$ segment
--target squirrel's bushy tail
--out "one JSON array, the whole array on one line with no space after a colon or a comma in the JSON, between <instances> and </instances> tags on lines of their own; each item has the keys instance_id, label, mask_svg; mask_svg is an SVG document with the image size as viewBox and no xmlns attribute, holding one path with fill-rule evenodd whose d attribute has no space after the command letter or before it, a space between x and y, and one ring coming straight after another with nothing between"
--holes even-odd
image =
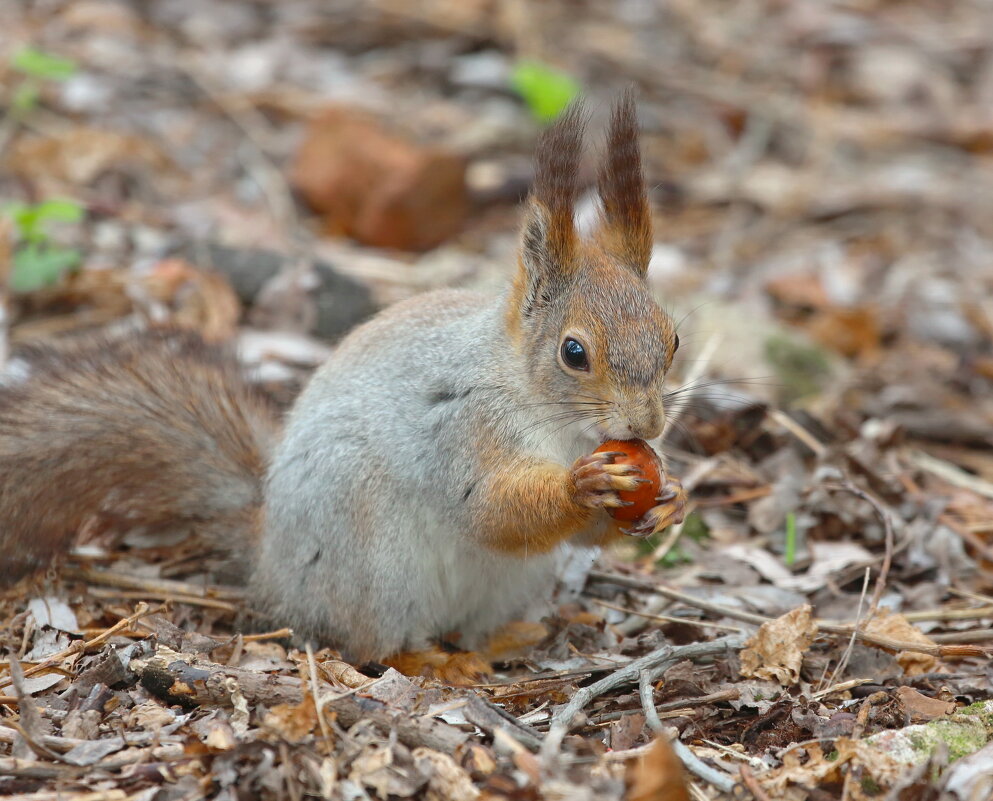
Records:
<instances>
[{"instance_id":1,"label":"squirrel's bushy tail","mask_svg":"<svg viewBox=\"0 0 993 801\"><path fill-rule=\"evenodd\" d=\"M44 564L67 547L81 526L90 521L111 523L121 528L187 526L239 552L249 551L258 532L265 465L277 429L275 415L263 398L241 379L235 359L223 349L207 345L194 335L174 332L148 332L121 338L91 337L72 343L30 348L17 355L28 368L0 372L0 582L9 582Z\"/></svg>"}]
</instances>

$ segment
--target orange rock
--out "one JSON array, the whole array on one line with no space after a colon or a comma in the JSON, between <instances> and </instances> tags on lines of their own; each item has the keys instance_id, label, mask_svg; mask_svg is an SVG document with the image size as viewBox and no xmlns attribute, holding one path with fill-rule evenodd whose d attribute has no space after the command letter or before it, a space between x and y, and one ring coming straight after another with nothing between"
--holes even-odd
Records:
<instances>
[{"instance_id":1,"label":"orange rock","mask_svg":"<svg viewBox=\"0 0 993 801\"><path fill-rule=\"evenodd\" d=\"M445 241L461 228L468 211L468 198L465 180L466 163L462 157L444 149L418 144L387 130L372 116L354 109L341 107L330 109L312 121L292 167L291 183L303 199L324 218L325 229L332 235L346 235L368 245L414 251L427 250Z\"/></svg>"}]
</instances>

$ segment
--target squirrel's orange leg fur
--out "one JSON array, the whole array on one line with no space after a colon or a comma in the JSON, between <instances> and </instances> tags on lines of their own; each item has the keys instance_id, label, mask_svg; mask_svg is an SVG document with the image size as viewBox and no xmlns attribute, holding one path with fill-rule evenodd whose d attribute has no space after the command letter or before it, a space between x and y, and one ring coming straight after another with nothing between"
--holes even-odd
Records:
<instances>
[{"instance_id":1,"label":"squirrel's orange leg fur","mask_svg":"<svg viewBox=\"0 0 993 801\"><path fill-rule=\"evenodd\" d=\"M656 500L660 503L651 509L639 520L630 527L622 530L626 534L638 537L646 537L661 531L670 525L682 522L685 516L687 500L687 494L678 479L668 476Z\"/></svg>"},{"instance_id":2,"label":"squirrel's orange leg fur","mask_svg":"<svg viewBox=\"0 0 993 801\"><path fill-rule=\"evenodd\" d=\"M610 464L611 454L602 453L581 457L571 469L549 462L529 460L492 469L473 497L474 512L478 522L475 530L491 548L512 554L520 555L545 553L588 526L595 509L622 506L617 491L633 489L640 480L630 466Z\"/></svg>"},{"instance_id":3,"label":"squirrel's orange leg fur","mask_svg":"<svg viewBox=\"0 0 993 801\"><path fill-rule=\"evenodd\" d=\"M437 679L446 683L461 686L466 686L485 681L491 671L491 665L477 652L448 652L436 646L425 650L399 653L383 660L384 665L391 667L408 676L424 676Z\"/></svg>"},{"instance_id":4,"label":"squirrel's orange leg fur","mask_svg":"<svg viewBox=\"0 0 993 801\"><path fill-rule=\"evenodd\" d=\"M494 632L489 638L485 647L484 653L487 659L492 662L504 660L521 655L545 639L548 635L548 630L542 623L521 621L511 621Z\"/></svg>"},{"instance_id":5,"label":"squirrel's orange leg fur","mask_svg":"<svg viewBox=\"0 0 993 801\"><path fill-rule=\"evenodd\" d=\"M536 645L548 636L548 629L539 622L511 621L500 628L490 636L482 652L447 651L437 646L424 650L399 653L383 660L383 664L409 676L423 676L436 679L453 685L466 686L485 681L492 671L491 663L520 655Z\"/></svg>"}]
</instances>

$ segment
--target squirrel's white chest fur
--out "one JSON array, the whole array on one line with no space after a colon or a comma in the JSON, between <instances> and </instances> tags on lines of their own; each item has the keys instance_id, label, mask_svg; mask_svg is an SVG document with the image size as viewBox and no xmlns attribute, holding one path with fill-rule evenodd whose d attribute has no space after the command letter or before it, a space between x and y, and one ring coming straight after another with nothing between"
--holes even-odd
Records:
<instances>
[{"instance_id":1,"label":"squirrel's white chest fur","mask_svg":"<svg viewBox=\"0 0 993 801\"><path fill-rule=\"evenodd\" d=\"M488 343L499 341L500 309L495 303L464 293L438 293L398 312L381 317L353 333L312 380L295 407L269 472L265 532L253 584L261 602L275 615L300 621L304 634L335 643L353 655L368 656L424 647L430 639L458 631L469 648L498 625L548 602L564 545L550 553L509 556L480 546L472 537L462 489L474 459L481 414L505 416L519 426L535 413L504 396L498 388L502 377L490 375L486 362ZM534 454L568 466L590 445L564 430L554 431L533 428Z\"/></svg>"}]
</instances>

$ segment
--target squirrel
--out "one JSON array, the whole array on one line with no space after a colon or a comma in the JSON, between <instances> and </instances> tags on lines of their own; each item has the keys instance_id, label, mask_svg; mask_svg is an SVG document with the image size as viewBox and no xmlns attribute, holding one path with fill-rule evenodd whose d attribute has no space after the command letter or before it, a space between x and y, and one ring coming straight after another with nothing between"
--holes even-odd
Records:
<instances>
[{"instance_id":1,"label":"squirrel","mask_svg":"<svg viewBox=\"0 0 993 801\"><path fill-rule=\"evenodd\" d=\"M154 330L124 338L97 336L24 350L21 374L0 376L0 582L8 583L48 563L85 524L121 529L187 526L229 552L232 566L243 573L253 605L296 634L363 661L427 647L454 631L469 648L516 615L553 583L556 553L572 544L601 545L624 535L605 510L623 504L617 493L640 485L637 469L591 451L606 439L658 439L664 427L663 382L679 342L672 321L655 300L645 279L654 239L641 162L634 99L629 91L614 105L597 186L602 211L592 235L581 239L573 217L587 113L575 103L539 138L533 187L526 202L516 276L504 294L493 298L460 289L429 292L389 307L348 334L312 377L282 423L262 395L242 378L234 356L189 334ZM678 481L669 477L656 506L626 533L645 536L683 518L686 497Z\"/></svg>"}]
</instances>

